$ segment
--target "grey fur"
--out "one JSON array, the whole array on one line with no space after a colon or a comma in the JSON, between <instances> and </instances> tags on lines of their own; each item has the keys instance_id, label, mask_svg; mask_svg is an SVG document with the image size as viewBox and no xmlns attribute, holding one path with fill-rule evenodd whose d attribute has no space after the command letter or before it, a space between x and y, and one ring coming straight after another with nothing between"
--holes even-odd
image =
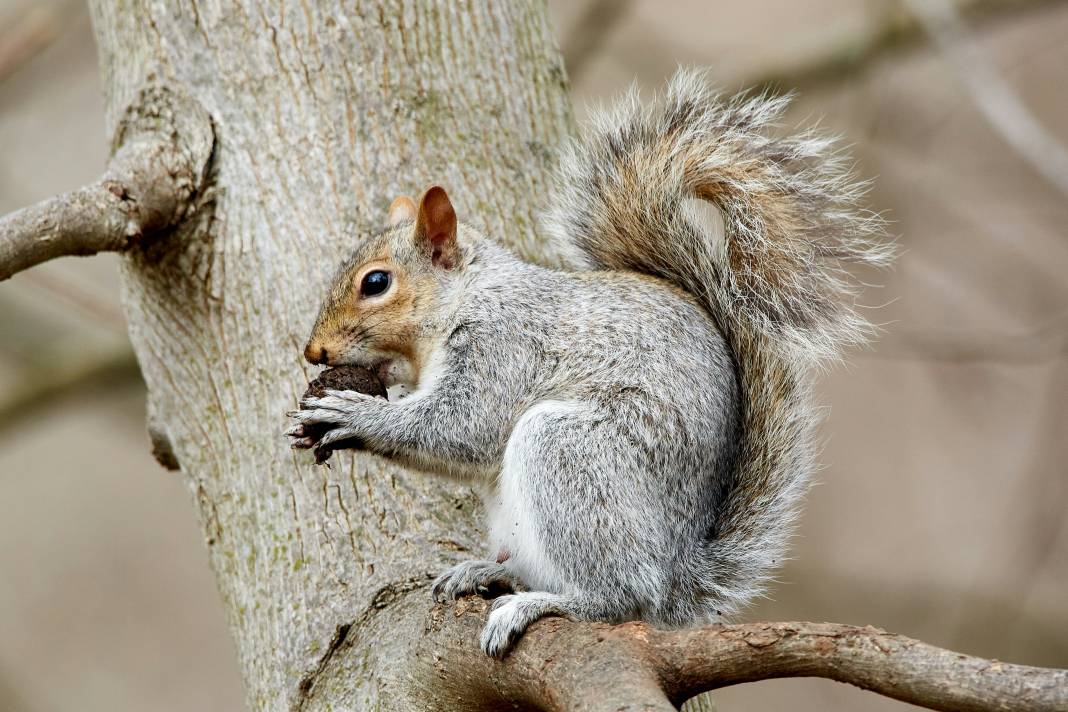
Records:
<instances>
[{"instance_id":1,"label":"grey fur","mask_svg":"<svg viewBox=\"0 0 1068 712\"><path fill-rule=\"evenodd\" d=\"M434 272L411 249L411 224L390 229L367 252L385 244L405 267L434 275L437 301L417 336L433 353L412 396L394 403L344 391L306 401L291 435L301 439L303 423L330 423L323 444L358 438L366 448L424 470L477 481L486 494L492 548L507 553L503 565L477 561L454 568L435 583L435 594L454 597L509 580L528 589L498 599L481 639L485 652L501 656L530 623L546 613L607 622L640 619L668 628L707 622L735 612L764 586L783 553L813 459L813 412L803 371L807 363L866 333L861 321L839 301L847 286L839 267L825 267L820 259L878 261L884 258L870 218L848 207L860 191L840 170L841 158L825 158L826 143L814 138L768 140L760 131L785 105L778 99L757 98L720 104L691 73L676 76L664 101L645 110L632 98L566 154L547 225L591 271L558 271L530 265L468 227L459 229L460 265ZM685 202L697 196L710 201L722 217L722 235ZM369 365L374 352L354 339L344 358ZM347 289L335 287L333 298L346 298Z\"/></svg>"},{"instance_id":2,"label":"grey fur","mask_svg":"<svg viewBox=\"0 0 1068 712\"><path fill-rule=\"evenodd\" d=\"M435 598L441 601L453 600L462 596L474 594L488 595L494 592L514 592L522 586L521 581L501 563L480 560L464 561L449 569L438 577L433 583L432 592Z\"/></svg>"}]
</instances>

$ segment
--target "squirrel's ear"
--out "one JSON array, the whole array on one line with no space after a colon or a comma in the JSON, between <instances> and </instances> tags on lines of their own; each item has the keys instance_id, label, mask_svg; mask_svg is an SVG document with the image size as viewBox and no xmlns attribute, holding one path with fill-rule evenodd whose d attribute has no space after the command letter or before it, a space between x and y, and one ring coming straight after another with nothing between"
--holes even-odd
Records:
<instances>
[{"instance_id":1,"label":"squirrel's ear","mask_svg":"<svg viewBox=\"0 0 1068 712\"><path fill-rule=\"evenodd\" d=\"M400 196L391 203L388 213L388 225L392 227L406 221L416 220L416 206L413 200L407 196Z\"/></svg>"},{"instance_id":2,"label":"squirrel's ear","mask_svg":"<svg viewBox=\"0 0 1068 712\"><path fill-rule=\"evenodd\" d=\"M444 189L438 186L434 186L427 190L421 199L416 220L415 241L424 246L434 265L447 269L454 267L457 263L459 255L456 239L457 221L454 209Z\"/></svg>"}]
</instances>

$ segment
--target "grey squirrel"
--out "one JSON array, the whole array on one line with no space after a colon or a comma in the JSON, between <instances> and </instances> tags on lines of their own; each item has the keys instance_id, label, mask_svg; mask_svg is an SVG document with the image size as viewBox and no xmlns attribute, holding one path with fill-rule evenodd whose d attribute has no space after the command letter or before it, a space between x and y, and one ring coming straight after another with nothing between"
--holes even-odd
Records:
<instances>
[{"instance_id":1,"label":"grey squirrel","mask_svg":"<svg viewBox=\"0 0 1068 712\"><path fill-rule=\"evenodd\" d=\"M832 141L811 133L775 138L766 131L787 107L787 97L717 98L697 72L679 71L662 98L644 107L633 92L563 152L543 229L574 266L562 271L528 263L458 220L445 190L433 186L416 202L400 197L389 209L389 227L343 264L320 311L304 355L313 363L374 367L387 384L412 384L413 393L395 402L343 390L305 399L288 434L295 448L323 448L356 438L365 449L421 470L470 481L484 493L494 559L461 563L440 575L432 590L442 600L502 587L513 592L495 599L480 641L488 655L502 656L532 622L545 615L614 622L638 619L669 628L693 625L729 617L764 587L783 554L813 461L815 415L805 374L845 344L862 342L871 330L849 302L855 288L844 268L849 263L885 264L892 253L877 216L854 207L866 186L856 181ZM330 429L318 440L306 426Z\"/></svg>"}]
</instances>

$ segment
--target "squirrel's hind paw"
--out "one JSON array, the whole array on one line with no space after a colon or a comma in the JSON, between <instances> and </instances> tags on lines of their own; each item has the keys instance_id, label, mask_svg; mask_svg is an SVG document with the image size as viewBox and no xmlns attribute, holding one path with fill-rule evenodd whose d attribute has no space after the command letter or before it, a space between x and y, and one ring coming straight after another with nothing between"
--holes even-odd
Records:
<instances>
[{"instance_id":1,"label":"squirrel's hind paw","mask_svg":"<svg viewBox=\"0 0 1068 712\"><path fill-rule=\"evenodd\" d=\"M480 637L480 646L487 655L500 659L510 650L531 624L546 614L557 613L558 609L554 601L558 596L537 592L525 592L516 594L502 596L494 601L488 618Z\"/></svg>"},{"instance_id":2,"label":"squirrel's hind paw","mask_svg":"<svg viewBox=\"0 0 1068 712\"><path fill-rule=\"evenodd\" d=\"M495 600L480 638L480 646L485 653L496 658L501 658L510 650L531 624L546 615L566 616L575 619L605 619L595 608L590 607L588 601L573 596L543 592L530 591L503 596Z\"/></svg>"},{"instance_id":3,"label":"squirrel's hind paw","mask_svg":"<svg viewBox=\"0 0 1068 712\"><path fill-rule=\"evenodd\" d=\"M476 560L461 563L447 570L433 582L432 591L434 598L440 602L454 600L462 596L475 594L486 597L516 590L519 581L501 564L489 561Z\"/></svg>"}]
</instances>

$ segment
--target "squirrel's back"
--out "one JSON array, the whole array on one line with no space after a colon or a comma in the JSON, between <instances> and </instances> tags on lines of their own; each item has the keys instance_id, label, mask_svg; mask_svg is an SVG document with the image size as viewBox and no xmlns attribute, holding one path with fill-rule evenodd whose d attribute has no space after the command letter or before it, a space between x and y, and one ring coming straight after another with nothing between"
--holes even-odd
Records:
<instances>
[{"instance_id":1,"label":"squirrel's back","mask_svg":"<svg viewBox=\"0 0 1068 712\"><path fill-rule=\"evenodd\" d=\"M634 91L614 109L593 120L593 128L564 152L544 226L575 267L634 271L665 279L694 296L724 333L738 371L742 417L740 440L711 534L704 546L703 581L708 598L722 613L730 613L762 589L781 560L814 459L813 431L816 421L805 374L817 361L835 356L842 344L862 342L871 330L850 304L854 285L844 268L850 263L882 264L892 256L878 217L854 206L867 187L850 175L845 156L832 150L832 141L810 133L774 138L766 131L785 109L789 98L761 96L720 101L696 72L680 71L662 99L643 107Z\"/></svg>"}]
</instances>

